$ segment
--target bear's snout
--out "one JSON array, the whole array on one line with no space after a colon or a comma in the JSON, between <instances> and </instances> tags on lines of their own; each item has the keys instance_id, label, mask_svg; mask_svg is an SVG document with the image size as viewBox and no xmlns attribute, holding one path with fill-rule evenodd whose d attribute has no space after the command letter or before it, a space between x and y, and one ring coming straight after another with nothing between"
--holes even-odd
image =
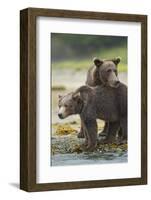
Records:
<instances>
[{"instance_id":1,"label":"bear's snout","mask_svg":"<svg viewBox=\"0 0 151 200\"><path fill-rule=\"evenodd\" d=\"M120 81L113 81L111 85L111 87L115 87L115 88L119 87L120 83Z\"/></svg>"},{"instance_id":2,"label":"bear's snout","mask_svg":"<svg viewBox=\"0 0 151 200\"><path fill-rule=\"evenodd\" d=\"M63 114L62 113L58 113L58 117L61 119L63 119Z\"/></svg>"},{"instance_id":3,"label":"bear's snout","mask_svg":"<svg viewBox=\"0 0 151 200\"><path fill-rule=\"evenodd\" d=\"M58 117L61 119L64 119L66 116L66 110L64 106L61 106L59 109L58 113Z\"/></svg>"}]
</instances>

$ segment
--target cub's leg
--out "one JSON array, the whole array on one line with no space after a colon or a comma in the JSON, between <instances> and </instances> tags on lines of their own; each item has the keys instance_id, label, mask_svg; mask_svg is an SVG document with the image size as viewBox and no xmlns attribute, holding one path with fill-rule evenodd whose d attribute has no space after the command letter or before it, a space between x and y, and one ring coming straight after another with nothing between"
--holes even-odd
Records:
<instances>
[{"instance_id":1,"label":"cub's leg","mask_svg":"<svg viewBox=\"0 0 151 200\"><path fill-rule=\"evenodd\" d=\"M111 143L116 142L116 136L120 129L120 122L118 121L116 122L110 122L109 127L107 138L108 143Z\"/></svg>"},{"instance_id":2,"label":"cub's leg","mask_svg":"<svg viewBox=\"0 0 151 200\"><path fill-rule=\"evenodd\" d=\"M109 122L109 125L108 132L107 136L105 140L101 140L100 143L111 143L116 142L116 135L118 132L120 128L120 122L118 121L116 122Z\"/></svg>"},{"instance_id":3,"label":"cub's leg","mask_svg":"<svg viewBox=\"0 0 151 200\"><path fill-rule=\"evenodd\" d=\"M109 127L109 122L105 122L105 125L103 130L101 130L103 131L99 133L100 138L102 136L107 136ZM79 138L84 138L85 137L84 134L84 130L82 122L81 123L81 127L79 132L77 136Z\"/></svg>"},{"instance_id":4,"label":"cub's leg","mask_svg":"<svg viewBox=\"0 0 151 200\"><path fill-rule=\"evenodd\" d=\"M103 130L101 130L103 131L99 133L99 136L107 136L109 127L109 122L105 122L105 125Z\"/></svg>"}]
</instances>

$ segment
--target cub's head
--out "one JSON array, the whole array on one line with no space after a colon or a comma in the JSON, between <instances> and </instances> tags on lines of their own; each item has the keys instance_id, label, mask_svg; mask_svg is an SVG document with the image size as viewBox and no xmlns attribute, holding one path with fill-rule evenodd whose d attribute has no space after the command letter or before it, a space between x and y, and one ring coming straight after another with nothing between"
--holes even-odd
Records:
<instances>
[{"instance_id":1,"label":"cub's head","mask_svg":"<svg viewBox=\"0 0 151 200\"><path fill-rule=\"evenodd\" d=\"M63 96L59 95L58 107L59 107L58 113L58 117L61 119L63 119L69 116L74 114L78 114L80 109L81 109L81 105L82 101L80 95L80 93L76 93L76 94L72 92L70 93L69 93Z\"/></svg>"},{"instance_id":2,"label":"cub's head","mask_svg":"<svg viewBox=\"0 0 151 200\"><path fill-rule=\"evenodd\" d=\"M96 58L93 59L93 61L95 65L98 72L98 74L99 78L102 83L111 87L117 88L119 86L120 80L119 82L117 67L120 62L120 58L119 57L114 59L108 60L103 60Z\"/></svg>"}]
</instances>

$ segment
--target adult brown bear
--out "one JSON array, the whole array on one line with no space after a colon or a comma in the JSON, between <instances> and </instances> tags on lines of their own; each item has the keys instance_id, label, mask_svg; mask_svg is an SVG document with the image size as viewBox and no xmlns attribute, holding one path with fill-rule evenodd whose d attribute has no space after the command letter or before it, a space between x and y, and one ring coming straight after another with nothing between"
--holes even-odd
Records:
<instances>
[{"instance_id":1,"label":"adult brown bear","mask_svg":"<svg viewBox=\"0 0 151 200\"><path fill-rule=\"evenodd\" d=\"M108 86L101 85L96 87L82 86L74 92L69 93L64 96L60 96L58 105L59 107L58 115L61 120L71 115L75 114L79 114L81 119L83 131L85 139L85 145L88 150L92 150L96 147L97 143L97 124L96 119L101 119L109 122L109 131L107 137L107 142L113 142L116 138L116 131L121 128L122 130L122 135L120 141L127 140L127 87L121 83L117 83L119 84L118 88L115 88Z\"/></svg>"},{"instance_id":2,"label":"adult brown bear","mask_svg":"<svg viewBox=\"0 0 151 200\"><path fill-rule=\"evenodd\" d=\"M88 73L87 71L86 85L93 87L97 86L98 85L110 86L111 87L116 88L119 86L119 82L118 73L117 67L120 62L120 58L118 57L113 59L107 60L103 60L96 58L93 59L94 64L93 66L89 68ZM107 135L114 125L110 124L106 120L105 125L103 131L100 133L99 134L100 136L104 134ZM81 128L79 134L78 132L78 137L81 138L85 137L84 136L82 124L81 122ZM119 131L120 134L121 130L121 128ZM110 125L111 127L108 126Z\"/></svg>"}]
</instances>

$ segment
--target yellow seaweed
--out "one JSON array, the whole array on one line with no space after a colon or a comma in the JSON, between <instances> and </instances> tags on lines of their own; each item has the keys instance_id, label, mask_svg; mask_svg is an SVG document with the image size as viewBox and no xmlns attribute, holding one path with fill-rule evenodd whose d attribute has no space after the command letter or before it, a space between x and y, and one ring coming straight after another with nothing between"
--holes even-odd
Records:
<instances>
[{"instance_id":1,"label":"yellow seaweed","mask_svg":"<svg viewBox=\"0 0 151 200\"><path fill-rule=\"evenodd\" d=\"M73 129L70 125L66 124L62 124L64 125L59 125L56 127L55 134L57 135L61 135L59 136L63 135L66 135L73 134L77 133L77 130Z\"/></svg>"}]
</instances>

